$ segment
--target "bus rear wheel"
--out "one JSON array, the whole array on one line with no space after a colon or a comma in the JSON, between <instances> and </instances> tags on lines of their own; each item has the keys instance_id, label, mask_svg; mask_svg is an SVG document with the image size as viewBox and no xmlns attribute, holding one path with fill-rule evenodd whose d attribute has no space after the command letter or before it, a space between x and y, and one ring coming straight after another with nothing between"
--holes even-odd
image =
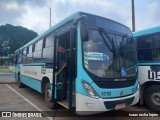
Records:
<instances>
[{"instance_id":1,"label":"bus rear wheel","mask_svg":"<svg viewBox=\"0 0 160 120\"><path fill-rule=\"evenodd\" d=\"M145 97L144 95L146 105L153 111L160 111L160 85L153 85L149 87L145 90L145 95L144 93Z\"/></svg>"},{"instance_id":2,"label":"bus rear wheel","mask_svg":"<svg viewBox=\"0 0 160 120\"><path fill-rule=\"evenodd\" d=\"M49 82L45 84L45 94L44 92L45 100L45 104L46 104L48 108L53 109L57 108L57 104L55 102L51 101L51 96L50 87L50 83Z\"/></svg>"}]
</instances>

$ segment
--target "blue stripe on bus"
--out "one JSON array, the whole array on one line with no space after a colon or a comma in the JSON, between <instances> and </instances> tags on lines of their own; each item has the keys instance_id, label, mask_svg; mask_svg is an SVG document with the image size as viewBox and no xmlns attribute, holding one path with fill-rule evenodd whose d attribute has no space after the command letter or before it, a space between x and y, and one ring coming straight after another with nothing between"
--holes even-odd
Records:
<instances>
[{"instance_id":1,"label":"blue stripe on bus","mask_svg":"<svg viewBox=\"0 0 160 120\"><path fill-rule=\"evenodd\" d=\"M151 62L143 62L145 63L142 62L137 64L140 66L145 66L156 65L160 65L160 62L153 62L155 63Z\"/></svg>"},{"instance_id":2,"label":"blue stripe on bus","mask_svg":"<svg viewBox=\"0 0 160 120\"><path fill-rule=\"evenodd\" d=\"M39 80L28 77L21 75L20 74L20 79L22 83L26 85L39 92L42 93L41 88L41 81Z\"/></svg>"},{"instance_id":3,"label":"blue stripe on bus","mask_svg":"<svg viewBox=\"0 0 160 120\"><path fill-rule=\"evenodd\" d=\"M35 62L31 63L21 64L24 66L45 66L46 64L47 63L39 62Z\"/></svg>"}]
</instances>

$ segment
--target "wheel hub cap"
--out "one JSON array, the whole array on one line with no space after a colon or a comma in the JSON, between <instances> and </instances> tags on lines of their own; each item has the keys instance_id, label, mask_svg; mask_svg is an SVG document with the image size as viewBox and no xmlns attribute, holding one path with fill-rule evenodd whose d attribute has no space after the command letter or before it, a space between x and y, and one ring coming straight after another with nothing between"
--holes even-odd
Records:
<instances>
[{"instance_id":1,"label":"wheel hub cap","mask_svg":"<svg viewBox=\"0 0 160 120\"><path fill-rule=\"evenodd\" d=\"M155 92L157 93L153 93L151 97L151 99L154 105L159 106L160 106L160 92Z\"/></svg>"}]
</instances>

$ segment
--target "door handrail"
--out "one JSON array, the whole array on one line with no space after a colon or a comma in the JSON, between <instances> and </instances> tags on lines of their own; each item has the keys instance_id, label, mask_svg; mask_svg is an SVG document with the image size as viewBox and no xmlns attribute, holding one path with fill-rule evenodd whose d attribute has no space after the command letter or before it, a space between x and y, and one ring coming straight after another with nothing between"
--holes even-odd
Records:
<instances>
[{"instance_id":1,"label":"door handrail","mask_svg":"<svg viewBox=\"0 0 160 120\"><path fill-rule=\"evenodd\" d=\"M66 62L58 72L56 72L54 76L56 76L66 67L67 63Z\"/></svg>"}]
</instances>

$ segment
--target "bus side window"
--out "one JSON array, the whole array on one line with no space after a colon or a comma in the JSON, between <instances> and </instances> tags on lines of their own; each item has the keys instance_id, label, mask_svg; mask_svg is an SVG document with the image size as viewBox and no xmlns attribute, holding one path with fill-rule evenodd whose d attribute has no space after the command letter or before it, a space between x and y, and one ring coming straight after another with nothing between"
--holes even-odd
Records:
<instances>
[{"instance_id":1,"label":"bus side window","mask_svg":"<svg viewBox=\"0 0 160 120\"><path fill-rule=\"evenodd\" d=\"M35 42L35 46L34 51L35 49L33 56L34 61L40 61L41 60L42 50L42 40L39 40L36 44Z\"/></svg>"},{"instance_id":2,"label":"bus side window","mask_svg":"<svg viewBox=\"0 0 160 120\"><path fill-rule=\"evenodd\" d=\"M160 41L159 43L160 37L160 33L155 33L157 34L151 34L136 38L137 45L137 49L138 59L140 61L159 61L160 59Z\"/></svg>"},{"instance_id":3,"label":"bus side window","mask_svg":"<svg viewBox=\"0 0 160 120\"><path fill-rule=\"evenodd\" d=\"M137 48L138 60L141 61L152 61L153 59L153 55L152 40L148 37L150 36L145 36L137 38Z\"/></svg>"},{"instance_id":4,"label":"bus side window","mask_svg":"<svg viewBox=\"0 0 160 120\"><path fill-rule=\"evenodd\" d=\"M32 51L32 45L31 45L28 47L27 58L26 62L31 62L32 60L32 54L33 56Z\"/></svg>"},{"instance_id":5,"label":"bus side window","mask_svg":"<svg viewBox=\"0 0 160 120\"><path fill-rule=\"evenodd\" d=\"M53 62L54 48L54 34L51 34L43 40L43 50L42 59L46 62L54 63Z\"/></svg>"},{"instance_id":6,"label":"bus side window","mask_svg":"<svg viewBox=\"0 0 160 120\"><path fill-rule=\"evenodd\" d=\"M26 48L23 49L22 57L23 63L26 63Z\"/></svg>"}]
</instances>

